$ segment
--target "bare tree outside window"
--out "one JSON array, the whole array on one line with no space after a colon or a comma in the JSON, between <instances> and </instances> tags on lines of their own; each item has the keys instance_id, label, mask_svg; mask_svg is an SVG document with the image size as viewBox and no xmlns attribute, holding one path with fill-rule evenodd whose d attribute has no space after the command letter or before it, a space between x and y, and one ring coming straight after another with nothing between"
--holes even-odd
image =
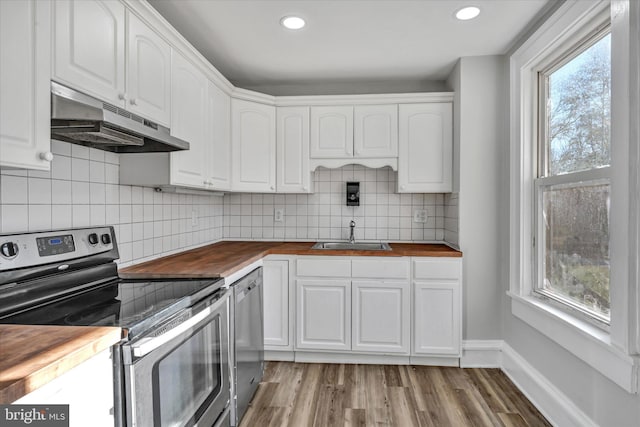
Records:
<instances>
[{"instance_id":1,"label":"bare tree outside window","mask_svg":"<svg viewBox=\"0 0 640 427\"><path fill-rule=\"evenodd\" d=\"M609 203L610 185L607 172L610 164L610 127L611 65L610 36L609 33L568 61L544 74L546 87L545 111L547 124L543 151L546 158L538 180L538 197L541 213L538 229L543 242L538 262L543 262L542 275L538 284L538 291L582 310L607 323L610 317L609 276Z\"/></svg>"}]
</instances>

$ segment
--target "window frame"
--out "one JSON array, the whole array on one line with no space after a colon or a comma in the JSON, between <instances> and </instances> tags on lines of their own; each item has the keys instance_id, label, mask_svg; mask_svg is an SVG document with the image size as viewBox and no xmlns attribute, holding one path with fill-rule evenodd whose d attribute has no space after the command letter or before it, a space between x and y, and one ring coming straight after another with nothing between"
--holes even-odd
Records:
<instances>
[{"instance_id":1,"label":"window frame","mask_svg":"<svg viewBox=\"0 0 640 427\"><path fill-rule=\"evenodd\" d=\"M628 156L635 154L634 141L628 139L628 132L640 127L627 116L630 111L636 111L629 101L629 91L637 88L621 78L628 76L626 67L633 67L635 56L629 57L625 46L636 43L629 35L629 12L619 5L623 1L595 0L564 3L516 48L511 53L509 59L510 91L509 126L510 130L509 247L509 292L512 315L525 323L630 393L638 393L640 381L637 376L638 362L634 356L635 349L640 347L640 339L636 342L635 315L640 312L640 298L635 301L640 292L634 280L634 270L638 265L636 258L640 252L630 245L635 230L633 221L640 216L626 201L630 198L634 200L636 188L626 180L635 175ZM537 236L535 226L534 194L539 162L538 135L540 131L538 119L538 72L553 62L553 58L584 41L599 28L605 26L611 21L612 64L611 123L611 167L596 173L609 174L611 182L610 235L610 277L611 323L610 330L599 328L569 310L560 310L549 299L532 296L536 272L534 240Z\"/></svg>"},{"instance_id":2,"label":"window frame","mask_svg":"<svg viewBox=\"0 0 640 427\"><path fill-rule=\"evenodd\" d=\"M549 163L550 147L548 114L549 110L549 76L585 52L611 33L611 25L609 20L594 28L575 43L558 47L536 66L537 72L536 90L537 94L536 120L538 125L534 160L533 193L534 202L532 218L534 222L533 258L531 296L539 298L561 310L566 311L599 328L609 331L610 319L571 300L544 289L543 283L546 265L545 249L544 204L543 199L545 190L559 185L569 185L573 184L574 188L603 184L611 186L611 165L553 175L549 175Z\"/></svg>"}]
</instances>

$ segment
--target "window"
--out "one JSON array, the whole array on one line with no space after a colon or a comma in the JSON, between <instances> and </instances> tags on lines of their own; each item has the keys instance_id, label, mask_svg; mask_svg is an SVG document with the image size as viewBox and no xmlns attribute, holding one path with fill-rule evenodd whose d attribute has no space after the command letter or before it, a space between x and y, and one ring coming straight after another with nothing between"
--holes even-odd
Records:
<instances>
[{"instance_id":1,"label":"window","mask_svg":"<svg viewBox=\"0 0 640 427\"><path fill-rule=\"evenodd\" d=\"M608 29L601 29L538 73L539 116L537 173L534 180L535 276L533 290L536 295L544 297L606 327L610 320L609 284L610 280L609 255L610 146L611 100L611 37Z\"/></svg>"}]
</instances>

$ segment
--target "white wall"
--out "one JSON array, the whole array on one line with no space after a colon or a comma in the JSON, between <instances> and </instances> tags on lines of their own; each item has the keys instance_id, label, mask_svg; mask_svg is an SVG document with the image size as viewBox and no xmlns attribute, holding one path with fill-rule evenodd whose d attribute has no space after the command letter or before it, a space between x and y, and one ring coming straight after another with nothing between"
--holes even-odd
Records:
<instances>
[{"instance_id":1,"label":"white wall","mask_svg":"<svg viewBox=\"0 0 640 427\"><path fill-rule=\"evenodd\" d=\"M500 179L503 172L502 153L507 145L507 138L504 131L506 76L506 62L502 56L462 57L452 72L448 82L451 88L456 91L457 106L454 110L454 139L456 147L454 154L457 158L454 164L459 163L459 184L454 186L459 187L458 201L459 205L459 246L464 255L463 268L464 293L463 340L497 339L501 337L500 301L503 288L499 275L500 231L507 224L500 221L501 192Z\"/></svg>"}]
</instances>

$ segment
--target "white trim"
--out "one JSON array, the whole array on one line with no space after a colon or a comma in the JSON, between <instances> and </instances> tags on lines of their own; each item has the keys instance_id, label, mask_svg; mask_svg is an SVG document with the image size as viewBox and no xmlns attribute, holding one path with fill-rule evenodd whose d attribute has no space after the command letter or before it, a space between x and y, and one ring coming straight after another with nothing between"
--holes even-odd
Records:
<instances>
[{"instance_id":1,"label":"white trim","mask_svg":"<svg viewBox=\"0 0 640 427\"><path fill-rule=\"evenodd\" d=\"M303 96L281 96L275 97L276 106L310 106L359 105L394 104L413 103L430 103L453 102L454 96L454 92L422 92L418 93L373 94L349 95L325 95Z\"/></svg>"},{"instance_id":2,"label":"white trim","mask_svg":"<svg viewBox=\"0 0 640 427\"><path fill-rule=\"evenodd\" d=\"M531 365L518 353L505 342L502 346L502 370L553 426L597 427L596 423L589 417L568 397Z\"/></svg>"},{"instance_id":3,"label":"white trim","mask_svg":"<svg viewBox=\"0 0 640 427\"><path fill-rule=\"evenodd\" d=\"M264 361L274 361L295 362L294 354L295 355L293 351L271 350L265 347L264 354Z\"/></svg>"},{"instance_id":4,"label":"white trim","mask_svg":"<svg viewBox=\"0 0 640 427\"><path fill-rule=\"evenodd\" d=\"M638 366L633 357L627 355L611 343L610 335L594 326L567 313L535 299L511 294L512 302L512 313L592 367L628 392L637 393L637 376Z\"/></svg>"},{"instance_id":5,"label":"white trim","mask_svg":"<svg viewBox=\"0 0 640 427\"><path fill-rule=\"evenodd\" d=\"M224 276L224 281L225 285L231 286L232 284L241 279L255 269L263 266L263 258L260 259L240 269L225 277Z\"/></svg>"},{"instance_id":6,"label":"white trim","mask_svg":"<svg viewBox=\"0 0 640 427\"><path fill-rule=\"evenodd\" d=\"M331 363L354 364L376 364L399 365L410 365L410 356L402 356L379 354L342 353L332 352L322 352L294 351L295 362L308 363Z\"/></svg>"},{"instance_id":7,"label":"white trim","mask_svg":"<svg viewBox=\"0 0 640 427\"><path fill-rule=\"evenodd\" d=\"M502 360L501 358L503 342L502 340L464 340L462 343L462 356L460 360L460 367L465 368L497 368L501 367Z\"/></svg>"},{"instance_id":8,"label":"white trim","mask_svg":"<svg viewBox=\"0 0 640 427\"><path fill-rule=\"evenodd\" d=\"M310 158L309 163L311 171L315 171L319 167L323 167L331 169L339 168L343 166L352 164L366 166L374 169L389 166L396 172L398 168L398 158L358 158L353 157L349 158L318 159Z\"/></svg>"}]
</instances>

